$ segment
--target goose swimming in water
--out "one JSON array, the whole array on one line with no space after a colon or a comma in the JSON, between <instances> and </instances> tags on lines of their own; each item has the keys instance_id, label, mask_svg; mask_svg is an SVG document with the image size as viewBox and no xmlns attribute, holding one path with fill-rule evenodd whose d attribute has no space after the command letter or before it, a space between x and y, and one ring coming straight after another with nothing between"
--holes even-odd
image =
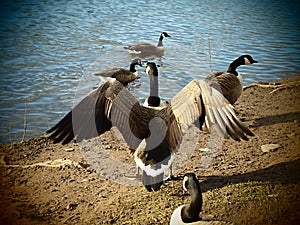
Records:
<instances>
[{"instance_id":1,"label":"goose swimming in water","mask_svg":"<svg viewBox=\"0 0 300 225\"><path fill-rule=\"evenodd\" d=\"M138 73L137 69L136 71L136 66L138 65L142 67L142 64L141 59L135 59L131 62L129 70L121 68L113 68L104 70L100 72L94 74L95 76L99 76L102 78L106 78L111 77L109 78L114 78L118 81L124 85L126 85L131 82L139 78Z\"/></svg>"},{"instance_id":2,"label":"goose swimming in water","mask_svg":"<svg viewBox=\"0 0 300 225\"><path fill-rule=\"evenodd\" d=\"M47 132L51 133L50 138L57 142L61 142L65 144L71 141L75 138L77 142L87 139L95 137L109 130L112 126L116 126L124 138L129 147L134 153L134 159L138 167L143 170L142 182L148 191L158 191L163 182L164 173L171 165L176 151L180 146L183 134L187 127L198 122L200 129L205 122L207 128L210 130L211 126L216 125L226 138L230 137L238 141L241 139L248 140L247 135L253 136L253 134L236 116L233 108L220 92L208 85L205 81L197 80L193 80L182 89L177 95L173 97L170 103L161 106L158 94L158 71L155 63L147 62L146 71L150 80L150 95L145 106L140 105L139 101L117 80L110 80L91 92L77 105L59 122Z\"/></svg>"},{"instance_id":3,"label":"goose swimming in water","mask_svg":"<svg viewBox=\"0 0 300 225\"><path fill-rule=\"evenodd\" d=\"M214 72L208 75L205 79L207 82L211 84L211 86L221 91L227 100L232 104L234 104L240 96L242 92L243 86L243 80L241 74L236 71L237 67L250 64L257 63L250 55L242 55L231 63L228 68L226 72Z\"/></svg>"},{"instance_id":4,"label":"goose swimming in water","mask_svg":"<svg viewBox=\"0 0 300 225\"><path fill-rule=\"evenodd\" d=\"M129 53L140 55L143 59L144 58L148 56L154 56L161 57L163 54L164 49L163 44L163 42L162 42L165 37L172 37L165 32L162 32L159 38L159 40L157 46L153 45L149 43L141 43L133 45L128 45L130 46L125 47L125 49L128 49Z\"/></svg>"}]
</instances>

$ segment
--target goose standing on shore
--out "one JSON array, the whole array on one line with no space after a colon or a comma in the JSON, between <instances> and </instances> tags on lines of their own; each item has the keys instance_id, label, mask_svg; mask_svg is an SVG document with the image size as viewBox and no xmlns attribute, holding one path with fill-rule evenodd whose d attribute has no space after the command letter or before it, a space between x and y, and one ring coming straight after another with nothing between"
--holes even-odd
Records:
<instances>
[{"instance_id":1,"label":"goose standing on shore","mask_svg":"<svg viewBox=\"0 0 300 225\"><path fill-rule=\"evenodd\" d=\"M237 141L241 139L248 140L247 135L253 136L253 134L236 116L233 108L220 92L215 89L210 87L205 81L197 80L193 80L182 89L177 95L172 98L171 102L162 107L160 105L160 99L158 93L158 71L155 63L147 62L146 71L150 80L150 94L146 106L142 106L134 96L117 80L109 80L97 89L92 91L59 122L47 132L51 133L50 138L57 142L67 143L74 139L79 142L84 139L95 137L109 130L112 126L116 126L124 138L129 147L134 153L134 159L138 167L143 170L142 182L148 191L158 191L163 182L164 173L171 165L176 151L180 146L183 134L192 124L197 124L200 129L204 123L209 130L215 124L226 138L230 137Z\"/></svg>"},{"instance_id":2,"label":"goose standing on shore","mask_svg":"<svg viewBox=\"0 0 300 225\"><path fill-rule=\"evenodd\" d=\"M129 70L121 68L113 68L104 70L100 72L98 72L93 75L98 76L99 76L102 78L114 78L118 81L124 85L126 85L131 82L139 78L138 73L137 69L136 71L136 67L138 64L141 68L142 66L142 64L141 59L135 59L131 62Z\"/></svg>"},{"instance_id":3,"label":"goose standing on shore","mask_svg":"<svg viewBox=\"0 0 300 225\"><path fill-rule=\"evenodd\" d=\"M157 46L153 45L149 43L141 43L133 45L128 45L130 46L125 47L125 49L128 49L129 53L134 54L140 55L143 59L144 58L148 56L155 56L160 57L162 56L164 51L163 42L162 42L164 38L168 37L172 37L165 32L162 32L159 38L159 40Z\"/></svg>"},{"instance_id":4,"label":"goose standing on shore","mask_svg":"<svg viewBox=\"0 0 300 225\"><path fill-rule=\"evenodd\" d=\"M208 75L205 79L211 86L221 91L226 99L232 104L234 104L240 96L242 92L243 88L243 80L241 74L236 71L237 67L250 64L257 63L250 55L242 55L231 63L228 68L226 72L214 72Z\"/></svg>"}]
</instances>

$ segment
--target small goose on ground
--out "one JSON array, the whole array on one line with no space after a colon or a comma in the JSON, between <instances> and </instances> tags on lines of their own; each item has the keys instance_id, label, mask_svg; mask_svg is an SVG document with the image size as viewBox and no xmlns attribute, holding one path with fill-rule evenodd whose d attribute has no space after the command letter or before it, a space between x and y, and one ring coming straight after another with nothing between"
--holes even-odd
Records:
<instances>
[{"instance_id":1,"label":"small goose on ground","mask_svg":"<svg viewBox=\"0 0 300 225\"><path fill-rule=\"evenodd\" d=\"M57 142L61 142L65 144L71 141L75 138L77 142L95 137L109 130L112 126L116 126L124 138L129 147L134 154L134 159L138 167L143 171L142 182L148 191L158 191L162 185L165 171L169 169L174 158L175 154L181 143L184 132L193 124L199 125L199 130L204 123L208 129L215 125L222 133L226 138L230 137L237 141L241 139L248 140L247 135L253 136L253 134L236 116L233 108L220 92L215 89L210 87L205 81L197 80L193 80L182 89L177 95L173 97L170 103L166 104L162 107L158 92L158 71L155 63L147 62L146 71L150 80L150 95L145 106L140 105L139 101L117 80L110 80L91 92L60 121L52 128L47 133L51 133L50 138Z\"/></svg>"},{"instance_id":2,"label":"small goose on ground","mask_svg":"<svg viewBox=\"0 0 300 225\"><path fill-rule=\"evenodd\" d=\"M208 75L205 79L205 80L211 84L211 86L219 90L221 89L221 91L227 100L232 104L234 104L240 96L242 92L243 88L243 80L241 74L239 74L236 70L238 66L251 64L256 63L258 63L249 55L242 55L231 63L228 68L227 72L214 72Z\"/></svg>"},{"instance_id":3,"label":"small goose on ground","mask_svg":"<svg viewBox=\"0 0 300 225\"><path fill-rule=\"evenodd\" d=\"M133 45L128 45L130 46L125 47L125 49L128 49L129 53L134 54L140 55L143 59L144 58L148 56L155 56L159 57L163 56L164 47L162 42L165 37L171 37L166 32L162 32L159 38L159 40L157 46L153 45L149 43L141 43Z\"/></svg>"},{"instance_id":4,"label":"small goose on ground","mask_svg":"<svg viewBox=\"0 0 300 225\"><path fill-rule=\"evenodd\" d=\"M193 173L188 173L184 175L183 184L183 189L190 193L191 200L190 204L182 205L175 209L171 217L170 221L170 225L232 225L235 224L229 221L220 220L213 218L214 219L205 218L201 218L199 215L202 209L203 200L199 182L195 174Z\"/></svg>"},{"instance_id":5,"label":"small goose on ground","mask_svg":"<svg viewBox=\"0 0 300 225\"><path fill-rule=\"evenodd\" d=\"M93 75L98 76L99 76L102 78L114 78L118 81L124 85L126 85L131 82L139 78L138 73L137 69L136 71L136 66L138 65L142 67L142 64L141 59L135 59L131 62L129 70L121 68L113 68L104 70L100 72L98 72Z\"/></svg>"}]
</instances>

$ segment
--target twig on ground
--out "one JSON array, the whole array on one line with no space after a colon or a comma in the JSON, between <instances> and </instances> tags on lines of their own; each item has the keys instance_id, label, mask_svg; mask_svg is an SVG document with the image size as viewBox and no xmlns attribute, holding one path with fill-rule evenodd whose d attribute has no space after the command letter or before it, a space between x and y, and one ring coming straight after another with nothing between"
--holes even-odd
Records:
<instances>
[{"instance_id":1,"label":"twig on ground","mask_svg":"<svg viewBox=\"0 0 300 225\"><path fill-rule=\"evenodd\" d=\"M70 166L81 167L80 163L67 159L58 159L54 160L51 160L43 162L40 162L28 165L7 165L5 162L5 160L1 160L0 166L8 168L26 168L39 167L37 166L44 167L48 167L57 168L65 166Z\"/></svg>"},{"instance_id":2,"label":"twig on ground","mask_svg":"<svg viewBox=\"0 0 300 225\"><path fill-rule=\"evenodd\" d=\"M244 87L243 90L253 87L270 88L271 88L275 89L271 91L270 94L274 93L281 90L289 88L294 87L300 86L300 81L294 81L296 82L280 83L273 83L259 82L250 84Z\"/></svg>"}]
</instances>

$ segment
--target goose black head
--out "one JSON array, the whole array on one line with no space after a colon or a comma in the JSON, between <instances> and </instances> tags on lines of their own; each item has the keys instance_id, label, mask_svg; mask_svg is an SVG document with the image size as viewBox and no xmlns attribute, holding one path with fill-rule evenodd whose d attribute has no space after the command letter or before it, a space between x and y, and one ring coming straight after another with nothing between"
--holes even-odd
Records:
<instances>
[{"instance_id":1,"label":"goose black head","mask_svg":"<svg viewBox=\"0 0 300 225\"><path fill-rule=\"evenodd\" d=\"M199 191L200 189L200 185L198 180L195 174L193 173L188 173L184 175L183 184L183 189L186 191L190 192L194 190L195 190Z\"/></svg>"},{"instance_id":2,"label":"goose black head","mask_svg":"<svg viewBox=\"0 0 300 225\"><path fill-rule=\"evenodd\" d=\"M257 61L252 58L252 56L248 55L242 55L241 58L243 59L244 63L242 64L246 65L255 63L259 63Z\"/></svg>"},{"instance_id":3,"label":"goose black head","mask_svg":"<svg viewBox=\"0 0 300 225\"><path fill-rule=\"evenodd\" d=\"M237 58L237 59L232 62L232 64L233 64L237 67L241 65L246 65L255 63L259 63L257 61L253 59L251 55L241 55L241 56Z\"/></svg>"},{"instance_id":4,"label":"goose black head","mask_svg":"<svg viewBox=\"0 0 300 225\"><path fill-rule=\"evenodd\" d=\"M162 34L160 34L164 37L163 38L167 37L171 37L170 34L169 36L167 32L162 32Z\"/></svg>"},{"instance_id":5,"label":"goose black head","mask_svg":"<svg viewBox=\"0 0 300 225\"><path fill-rule=\"evenodd\" d=\"M137 58L132 60L132 64L136 65L140 65L138 66L142 67L142 63L141 59Z\"/></svg>"},{"instance_id":6,"label":"goose black head","mask_svg":"<svg viewBox=\"0 0 300 225\"><path fill-rule=\"evenodd\" d=\"M156 64L152 62L148 62L146 66L146 72L148 75L149 76L158 76L158 70Z\"/></svg>"},{"instance_id":7,"label":"goose black head","mask_svg":"<svg viewBox=\"0 0 300 225\"><path fill-rule=\"evenodd\" d=\"M239 57L230 64L228 68L227 72L234 73L232 74L238 75L237 71L236 73L236 68L242 65L247 65L255 63L259 63L257 61L252 58L252 56L248 55L243 55Z\"/></svg>"}]
</instances>

